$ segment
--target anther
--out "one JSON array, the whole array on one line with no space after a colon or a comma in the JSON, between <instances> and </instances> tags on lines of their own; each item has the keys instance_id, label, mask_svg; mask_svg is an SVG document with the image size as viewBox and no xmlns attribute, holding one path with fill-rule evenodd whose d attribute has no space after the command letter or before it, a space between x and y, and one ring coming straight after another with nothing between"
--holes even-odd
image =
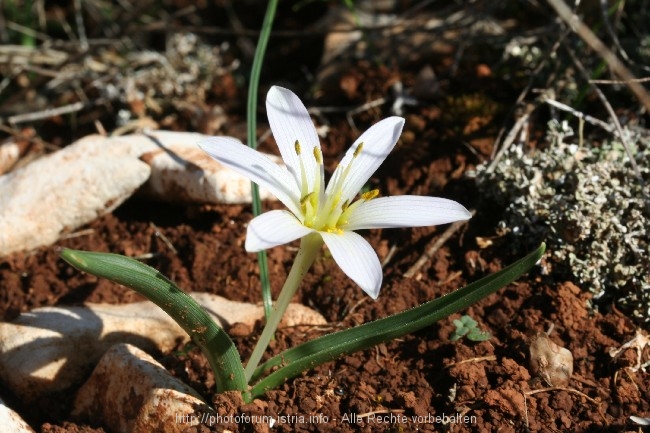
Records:
<instances>
[{"instance_id":1,"label":"anther","mask_svg":"<svg viewBox=\"0 0 650 433\"><path fill-rule=\"evenodd\" d=\"M379 189L373 189L362 194L361 197L362 199L367 201L377 197L379 194Z\"/></svg>"},{"instance_id":2,"label":"anther","mask_svg":"<svg viewBox=\"0 0 650 433\"><path fill-rule=\"evenodd\" d=\"M305 204L310 198L313 194L313 192L310 192L310 193L301 198L300 201L301 206L304 206Z\"/></svg>"},{"instance_id":3,"label":"anther","mask_svg":"<svg viewBox=\"0 0 650 433\"><path fill-rule=\"evenodd\" d=\"M364 143L363 142L358 145L353 154L353 158L354 156L355 158L361 153L363 146Z\"/></svg>"},{"instance_id":4,"label":"anther","mask_svg":"<svg viewBox=\"0 0 650 433\"><path fill-rule=\"evenodd\" d=\"M296 140L294 145L295 147L295 151L297 155L300 155L301 151L301 147L298 140Z\"/></svg>"},{"instance_id":5,"label":"anther","mask_svg":"<svg viewBox=\"0 0 650 433\"><path fill-rule=\"evenodd\" d=\"M313 150L314 157L318 165L323 163L322 158L322 154L319 148L318 147L314 147Z\"/></svg>"}]
</instances>

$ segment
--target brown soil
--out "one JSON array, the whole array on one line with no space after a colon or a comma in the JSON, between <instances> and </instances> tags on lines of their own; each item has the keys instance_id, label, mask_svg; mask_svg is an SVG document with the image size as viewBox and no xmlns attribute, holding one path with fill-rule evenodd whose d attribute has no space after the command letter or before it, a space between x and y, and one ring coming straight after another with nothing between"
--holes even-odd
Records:
<instances>
[{"instance_id":1,"label":"brown soil","mask_svg":"<svg viewBox=\"0 0 650 433\"><path fill-rule=\"evenodd\" d=\"M589 296L570 282L549 280L533 273L466 311L494 336L488 342L449 341L454 328L450 319L415 334L361 353L352 354L309 371L250 405L237 408L237 413L264 415L323 415L332 431L377 431L377 425L367 419L371 414L405 416L389 427L427 431L442 430L441 423L412 422L412 417L467 415L472 422L447 426L451 431L569 431L604 430L621 431L629 415L649 413L648 375L626 371L626 363L614 364L607 351L634 337L635 328L630 320L613 312L603 315L590 313L585 306ZM242 301L259 302L259 287L256 257L243 251L245 225L252 218L248 206L173 206L147 202L136 197L114 212L89 225L91 231L35 251L10 255L0 261L0 277L3 287L1 309L5 319L38 306L84 302L131 302L138 297L131 291L74 270L57 258L58 247L117 252L131 256L154 253L148 262L187 290L206 291ZM514 258L504 257L497 246L478 249L475 238L493 236L492 218L479 211L466 230L451 239L412 280L402 276L445 227L371 231L366 235L383 260L394 245L396 253L385 267L385 283L378 301L369 300L325 254L316 264L297 295L297 300L320 311L335 329L348 327L404 310L441 295L497 269ZM446 146L443 152L424 147L416 156L407 142L401 144L373 182L387 194L424 193L454 197L469 206L476 205L472 185L454 179L469 159L460 146ZM571 350L575 358L575 373L568 388L530 392L544 386L531 379L528 369L528 343L535 334L554 325L553 340ZM67 395L44 399L40 407L24 409L28 419L43 432L71 431L103 431L74 426L65 420L74 389ZM213 379L201 354L195 349L185 355L161 354L165 364L209 399L213 399ZM288 247L269 250L271 278L275 295L285 278L295 252ZM282 329L272 349L274 353L327 330ZM315 422L287 420L277 431L319 431L324 428ZM235 339L245 360L260 328L250 335L238 335ZM348 129L342 122L333 131L326 147L331 158L342 150L331 148ZM163 234L179 253L173 255L159 234ZM205 426L187 431L207 431ZM242 427L238 431L249 431L253 426Z\"/></svg>"},{"instance_id":2,"label":"brown soil","mask_svg":"<svg viewBox=\"0 0 650 433\"><path fill-rule=\"evenodd\" d=\"M195 347L156 355L173 373L194 387L223 414L285 416L272 428L277 431L446 431L457 432L638 431L627 418L632 415L650 417L650 376L627 369L634 363L633 351L613 362L608 350L634 338L636 328L632 321L615 310L596 313L587 308L588 292L568 281L559 281L535 271L465 311L493 336L486 342L450 341L455 315L431 327L364 352L351 354L309 371L248 405L233 404L228 398L214 394L214 380L204 358ZM505 241L496 237L495 225L501 210L481 201L472 182L463 175L488 157L500 123L490 114L455 115L464 98L477 98L495 109L494 116L501 116L499 105L480 95L503 98L505 84L471 62L461 66L467 72L452 79L446 90L463 89L454 98L410 108L402 141L371 181L384 195L415 194L449 197L478 212L466 227L454 235L412 279L403 275L447 227L371 231L364 233L383 261L394 248L394 253L384 268L384 284L378 300L373 302L341 272L331 258L323 253L294 299L321 312L332 325L327 329L281 329L270 351L275 353L331 330L345 328L396 313L442 295L501 268L519 257L510 256ZM39 306L77 304L85 301L119 303L139 299L132 291L74 270L57 257L60 246L133 255L153 254L147 261L188 291L205 291L241 301L260 302L257 257L244 251L245 227L252 217L249 206L178 206L150 202L136 196L115 211L88 225L87 230L49 247L0 258L0 315L5 321ZM530 374L528 344L536 334L554 326L550 339L574 353L574 373L567 388L550 388ZM90 420L70 420L69 409L75 391L45 398L36 406L25 408L3 389L0 396L16 407L38 432L105 432ZM396 78L411 84L419 68L379 67L360 61L341 80L359 87L353 96L338 95L341 106L370 101L384 94ZM330 170L357 134L342 115L331 115L331 129L322 146ZM269 251L269 266L274 295L278 294L296 250L282 246ZM249 423L210 426L205 423L186 432L237 431L269 431L268 425ZM248 335L238 327L234 337L244 360L248 357L261 326ZM387 105L356 115L355 121L360 130L389 114ZM221 133L242 136L237 121L242 112L232 111L232 121ZM243 94L243 89L218 90L226 94ZM275 150L270 138L262 145L265 150ZM439 59L442 70L453 60ZM476 238L493 240L487 247ZM265 209L280 206L267 202Z\"/></svg>"}]
</instances>

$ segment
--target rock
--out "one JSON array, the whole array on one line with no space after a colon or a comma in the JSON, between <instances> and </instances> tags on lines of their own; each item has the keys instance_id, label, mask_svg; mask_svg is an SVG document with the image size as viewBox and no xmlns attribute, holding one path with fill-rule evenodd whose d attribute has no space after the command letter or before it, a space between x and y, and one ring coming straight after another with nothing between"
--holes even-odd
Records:
<instances>
[{"instance_id":1,"label":"rock","mask_svg":"<svg viewBox=\"0 0 650 433\"><path fill-rule=\"evenodd\" d=\"M7 142L0 145L0 174L6 173L16 162L20 155L20 147L17 143L13 142Z\"/></svg>"},{"instance_id":2,"label":"rock","mask_svg":"<svg viewBox=\"0 0 650 433\"><path fill-rule=\"evenodd\" d=\"M197 146L200 141L205 140L208 136L196 133L165 131L149 131L144 134L137 134L114 137L98 137L106 141L106 145L118 147L127 153L147 163L151 169L151 176L141 190L156 199L175 202L222 203L230 203L235 204L250 203L250 181L229 168L224 166L210 157ZM262 200L275 199L273 195L265 191L261 191ZM274 160L280 164L281 158L269 155Z\"/></svg>"},{"instance_id":3,"label":"rock","mask_svg":"<svg viewBox=\"0 0 650 433\"><path fill-rule=\"evenodd\" d=\"M84 307L44 307L23 314L11 323L0 323L0 379L20 398L27 404L35 400L38 396L64 390L79 384L109 347L118 343L129 343L149 352L170 352L178 342L190 340L188 336L166 313L149 301L122 305L88 304ZM263 307L229 300L218 296L205 293L195 293L194 297L212 316L220 324L225 327L241 322L252 329L255 322L263 317ZM297 324L320 325L327 323L321 315L306 307L298 304L290 304L280 326L293 326Z\"/></svg>"},{"instance_id":4,"label":"rock","mask_svg":"<svg viewBox=\"0 0 650 433\"><path fill-rule=\"evenodd\" d=\"M168 149L156 149L142 155L142 160L149 164L152 171L150 179L144 186L142 191L159 200L177 202L212 203L229 203L238 204L251 202L251 184L249 180L210 157L196 146L197 142L207 137L196 134L199 138L192 141L191 145L171 144ZM274 196L262 188L260 194L262 200L275 200ZM269 155L273 159L280 164L282 159Z\"/></svg>"},{"instance_id":5,"label":"rock","mask_svg":"<svg viewBox=\"0 0 650 433\"><path fill-rule=\"evenodd\" d=\"M149 178L150 169L147 164L110 146L105 146L103 141L91 137L82 140L62 150L37 160L26 166L0 177L0 257L15 251L29 249L55 242L63 232L73 230L112 210L133 194L135 190Z\"/></svg>"},{"instance_id":6,"label":"rock","mask_svg":"<svg viewBox=\"0 0 650 433\"><path fill-rule=\"evenodd\" d=\"M4 401L0 398L0 426L2 426L3 431L15 433L34 433L34 430L13 410L5 405Z\"/></svg>"},{"instance_id":7,"label":"rock","mask_svg":"<svg viewBox=\"0 0 650 433\"><path fill-rule=\"evenodd\" d=\"M195 414L209 413L210 408L193 389L168 373L163 366L154 360L151 356L134 346L126 344L119 344L113 346L104 354L90 377L79 390L73 405L72 416L94 424L98 423L112 432L127 433L147 433L152 432L179 433L188 427L199 423L199 418Z\"/></svg>"},{"instance_id":8,"label":"rock","mask_svg":"<svg viewBox=\"0 0 650 433\"><path fill-rule=\"evenodd\" d=\"M553 387L566 387L569 383L573 370L573 357L571 352L567 349L559 346L550 339L546 333L539 333L532 340L529 347L530 355L530 366L531 374L543 380L546 385Z\"/></svg>"},{"instance_id":9,"label":"rock","mask_svg":"<svg viewBox=\"0 0 650 433\"><path fill-rule=\"evenodd\" d=\"M88 305L88 307L45 307L23 314L13 322L0 324L0 377L13 392L28 404L40 395L53 393L78 384L84 375L88 374L102 354L112 345L118 342L128 342L153 352L159 347L169 350L183 331L158 308L151 303L137 303L120 306L116 305Z\"/></svg>"},{"instance_id":10,"label":"rock","mask_svg":"<svg viewBox=\"0 0 650 433\"><path fill-rule=\"evenodd\" d=\"M21 168L0 177L0 256L53 243L64 233L73 231L117 207L143 185L143 190L158 199L177 202L222 203L250 203L250 181L204 154L196 145L207 136L194 133L156 131L145 134L110 137L96 135L86 137L54 153L41 158ZM267 191L261 191L261 199L274 199Z\"/></svg>"},{"instance_id":11,"label":"rock","mask_svg":"<svg viewBox=\"0 0 650 433\"><path fill-rule=\"evenodd\" d=\"M264 318L264 311L262 306L244 302L232 301L222 297L208 293L200 292L196 292L191 294L194 299L205 308L218 323L227 327L237 323L244 324L252 328L256 321ZM298 303L290 303L280 323L279 327L290 327L298 325L323 325L328 323L324 317L319 313L310 308Z\"/></svg>"}]
</instances>

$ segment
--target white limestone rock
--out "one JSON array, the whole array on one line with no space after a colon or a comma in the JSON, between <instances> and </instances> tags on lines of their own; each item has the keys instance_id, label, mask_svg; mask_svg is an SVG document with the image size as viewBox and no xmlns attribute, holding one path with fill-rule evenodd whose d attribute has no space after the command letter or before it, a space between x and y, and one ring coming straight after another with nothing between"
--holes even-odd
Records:
<instances>
[{"instance_id":1,"label":"white limestone rock","mask_svg":"<svg viewBox=\"0 0 650 433\"><path fill-rule=\"evenodd\" d=\"M0 425L3 431L15 433L34 433L34 430L12 409L7 406L0 397Z\"/></svg>"},{"instance_id":2,"label":"white limestone rock","mask_svg":"<svg viewBox=\"0 0 650 433\"><path fill-rule=\"evenodd\" d=\"M17 143L13 142L7 142L0 145L0 174L6 173L12 166L16 163L20 156L20 147Z\"/></svg>"},{"instance_id":3,"label":"white limestone rock","mask_svg":"<svg viewBox=\"0 0 650 433\"><path fill-rule=\"evenodd\" d=\"M141 159L150 165L152 173L149 179L141 191L159 200L171 202L179 202L208 203L212 204L225 203L239 204L251 202L251 182L233 170L224 166L209 156L198 147L197 143L208 137L198 134L185 134L190 137L177 138L174 142L167 132L163 135L159 132L151 135L162 137L161 142L169 143L165 149L159 148L153 149L142 154ZM274 196L264 189L260 189L261 200L275 200ZM282 160L272 155L267 155L280 164Z\"/></svg>"},{"instance_id":4,"label":"white limestone rock","mask_svg":"<svg viewBox=\"0 0 650 433\"><path fill-rule=\"evenodd\" d=\"M84 307L44 307L22 314L13 322L0 324L0 381L8 386L14 394L28 404L40 396L64 390L79 384L108 348L118 343L127 343L135 345L150 353L157 351L168 352L174 348L178 342L190 340L188 336L170 317L154 304L148 301L122 305L88 304ZM210 313L217 323L227 327L237 323L243 323L250 329L258 319L263 317L263 306L232 301L208 293L196 293L192 296ZM321 325L326 323L325 319L318 313L300 304L290 304L280 326L293 326L297 324Z\"/></svg>"},{"instance_id":5,"label":"white limestone rock","mask_svg":"<svg viewBox=\"0 0 650 433\"><path fill-rule=\"evenodd\" d=\"M41 158L19 169L0 177L0 256L16 251L30 249L55 242L62 233L73 230L112 210L133 194L136 189L148 179L151 171L147 164L93 137L88 137L64 149Z\"/></svg>"},{"instance_id":6,"label":"white limestone rock","mask_svg":"<svg viewBox=\"0 0 650 433\"><path fill-rule=\"evenodd\" d=\"M149 131L145 133L113 137L101 137L110 145L118 147L127 153L147 163L151 168L151 176L141 190L157 199L172 202L225 203L238 204L251 202L250 181L229 168L224 166L210 157L198 147L198 143L209 137L200 133L165 131ZM260 193L263 200L274 199L272 195L263 189ZM269 154L269 157L280 164L282 159Z\"/></svg>"},{"instance_id":7,"label":"white limestone rock","mask_svg":"<svg viewBox=\"0 0 650 433\"><path fill-rule=\"evenodd\" d=\"M164 367L148 354L134 346L126 344L119 344L111 347L102 357L90 377L79 390L73 405L72 416L83 420L101 424L110 431L118 433L148 433L152 432L171 433L179 433L188 427L200 423L195 413L207 413L211 409L193 389L167 372Z\"/></svg>"},{"instance_id":8,"label":"white limestone rock","mask_svg":"<svg viewBox=\"0 0 650 433\"><path fill-rule=\"evenodd\" d=\"M112 137L96 135L85 137L59 151L41 158L21 168L0 177L0 256L23 250L27 250L56 242L62 234L73 231L116 208L144 184L143 190L157 199L174 202L217 203L250 203L250 181L204 154L196 145L207 136L195 133L156 131L151 133ZM274 199L267 191L261 191L261 199Z\"/></svg>"}]
</instances>

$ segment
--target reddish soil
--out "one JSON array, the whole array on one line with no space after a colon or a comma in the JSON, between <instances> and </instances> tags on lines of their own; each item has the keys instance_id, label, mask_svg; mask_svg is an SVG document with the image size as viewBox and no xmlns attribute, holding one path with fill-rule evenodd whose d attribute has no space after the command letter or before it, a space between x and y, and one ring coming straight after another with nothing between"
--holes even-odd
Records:
<instances>
[{"instance_id":1,"label":"reddish soil","mask_svg":"<svg viewBox=\"0 0 650 433\"><path fill-rule=\"evenodd\" d=\"M595 312L586 307L591 294L570 282L533 272L465 311L493 336L487 342L450 341L458 314L414 334L363 352L351 354L308 371L247 406L214 393L214 379L201 353L196 348L157 355L158 359L215 405L220 414L296 416L274 425L273 431L325 431L348 432L394 431L509 432L594 431L640 431L628 420L631 415L650 417L650 376L642 371L631 372L635 354L631 349L614 362L608 352L635 337L636 324L615 310ZM346 328L404 310L440 296L499 269L528 252L510 256L507 240L496 238L495 224L502 210L481 200L473 183L463 175L490 156L503 111L496 103L494 114L455 114L466 98L503 98L508 86L471 62L460 66L467 72L447 83L446 92L456 91L453 97L409 108L405 130L399 145L370 182L385 195L412 194L442 196L455 199L478 212L468 225L454 235L412 279L403 275L447 227L368 231L363 233L384 260L393 248L394 253L384 268L384 285L377 301L372 301L340 271L327 253L319 258L294 299L321 312L332 326L328 329L291 328L280 330L270 352L275 353L331 330ZM135 196L121 207L89 225L83 233L44 248L0 258L0 315L5 321L39 306L80 304L85 301L119 303L140 299L132 291L74 270L57 256L60 246L133 255L154 254L147 262L188 291L206 291L237 300L260 302L257 257L244 251L245 227L252 217L249 206L186 206L152 203ZM550 339L573 352L575 370L567 388L550 388L530 374L528 346L532 337L553 327ZM104 432L90 420L70 420L69 412L75 389L63 395L44 397L38 406L23 408L3 389L0 394L40 432ZM327 95L345 106L383 97L396 78L411 84L420 68L388 68L360 62L340 80L358 89L353 95ZM342 114L328 115L332 127L322 146L329 171L356 135ZM294 258L295 248L281 247L269 251L269 266L274 295L276 297ZM188 427L186 432L269 431L267 424L240 424ZM232 333L244 360L249 356L261 326L249 333L237 326ZM355 116L359 130L390 114L386 104ZM234 106L222 133L241 136L241 109ZM214 89L216 95L242 95L243 89ZM275 151L272 138L261 144L264 150ZM178 250L174 254L160 234ZM440 59L443 71L451 59ZM509 91L508 101L514 100L517 94ZM280 205L266 202L266 210ZM488 247L479 238L493 240Z\"/></svg>"},{"instance_id":2,"label":"reddish soil","mask_svg":"<svg viewBox=\"0 0 650 433\"><path fill-rule=\"evenodd\" d=\"M414 417L466 415L471 422L446 426L451 431L624 431L628 416L647 414L650 409L648 375L628 372L630 357L614 364L607 351L634 337L635 327L631 321L613 311L605 315L590 312L585 305L590 296L572 283L540 276L534 271L519 281L465 311L494 336L487 342L449 341L454 328L451 318L415 334L361 353L352 354L309 371L254 403L236 408L236 413L264 415L321 415L329 420L328 431L377 431L378 425L367 417L395 414L397 422L384 427L398 431L441 431L443 424L412 421ZM89 225L92 232L64 240L52 246L3 258L0 263L1 313L7 321L22 311L41 306L85 302L130 302L138 298L132 291L75 271L57 257L57 249L62 246L88 250L116 252L132 256L153 253L150 263L186 290L206 291L242 301L259 302L259 285L256 257L243 250L246 223L252 218L248 206L173 206L147 202L137 196L112 213ZM319 259L295 299L320 311L337 330L398 312L446 293L499 268L515 258L503 256L498 242L484 250L477 247L476 237L493 237L493 210L480 208L465 230L453 237L412 280L402 277L431 241L435 241L445 227L371 231L366 235L383 260L392 246L397 251L385 267L384 285L378 301L372 301L348 279L326 255ZM462 146L428 145L430 141L419 137L411 143L403 141L372 182L386 194L415 193L453 197L470 207L479 205L473 185L458 179L470 162ZM576 369L568 388L537 391L545 385L530 377L528 346L531 337L553 325L552 340L573 352ZM74 389L67 395L44 399L40 408L24 408L27 419L44 432L100 431L66 420ZM185 355L161 354L161 361L210 400L214 398L213 379L201 354L195 349ZM271 278L275 296L285 278L295 252L288 247L269 250ZM319 329L283 329L271 350L277 352L326 331ZM336 143L349 142L350 130L342 120L335 126L324 146L331 163L344 148ZM322 431L322 424L287 420L277 431ZM252 334L234 337L245 359L250 352L259 328ZM179 253L173 254L157 233L162 233ZM412 119L404 135L415 135ZM222 431L204 426L189 431ZM231 427L237 431L250 431L253 426ZM427 125L423 113L414 118Z\"/></svg>"}]
</instances>

